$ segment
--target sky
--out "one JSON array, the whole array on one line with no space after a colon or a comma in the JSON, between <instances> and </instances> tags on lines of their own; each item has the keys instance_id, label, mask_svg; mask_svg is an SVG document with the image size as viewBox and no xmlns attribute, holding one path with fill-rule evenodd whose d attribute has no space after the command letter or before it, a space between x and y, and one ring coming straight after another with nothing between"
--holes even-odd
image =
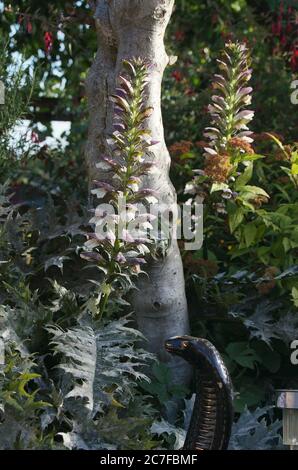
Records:
<instances>
[{"instance_id":1,"label":"sky","mask_svg":"<svg viewBox=\"0 0 298 470\"><path fill-rule=\"evenodd\" d=\"M52 148L65 148L67 144L67 136L62 136L62 134L66 133L68 134L71 126L71 122L65 121L51 121L52 129L52 137L47 137L45 141L40 142L40 147L47 145ZM24 137L28 144L31 143L31 133L30 126L31 124L29 120L22 120L15 128L12 133L11 138L12 141L19 140ZM39 123L38 127L41 132L44 128L43 125Z\"/></svg>"}]
</instances>

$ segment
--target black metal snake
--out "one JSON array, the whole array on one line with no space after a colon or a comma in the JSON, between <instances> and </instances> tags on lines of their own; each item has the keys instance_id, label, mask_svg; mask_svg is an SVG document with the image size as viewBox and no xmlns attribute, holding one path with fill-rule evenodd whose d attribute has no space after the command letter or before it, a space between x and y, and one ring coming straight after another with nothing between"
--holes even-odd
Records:
<instances>
[{"instance_id":1,"label":"black metal snake","mask_svg":"<svg viewBox=\"0 0 298 470\"><path fill-rule=\"evenodd\" d=\"M219 353L213 345L208 340L187 336L170 338L165 344L166 349L169 353L178 355L194 366L196 385L196 397L189 427L183 449L190 450L222 450L227 449L230 437L234 414L233 407L233 392L231 380L226 367Z\"/></svg>"}]
</instances>

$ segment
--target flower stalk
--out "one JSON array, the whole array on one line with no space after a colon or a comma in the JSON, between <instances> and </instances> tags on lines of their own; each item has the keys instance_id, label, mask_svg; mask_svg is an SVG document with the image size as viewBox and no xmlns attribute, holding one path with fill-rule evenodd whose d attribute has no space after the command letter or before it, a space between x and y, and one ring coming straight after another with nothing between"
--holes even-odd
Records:
<instances>
[{"instance_id":1,"label":"flower stalk","mask_svg":"<svg viewBox=\"0 0 298 470\"><path fill-rule=\"evenodd\" d=\"M103 274L99 287L98 317L102 319L112 294L116 294L115 300L123 295L133 286L131 278L141 272L141 266L146 263L145 257L150 251L150 246L153 240L148 237L148 230L153 228L151 224L154 216L145 211L140 213L140 204L146 204L157 201L151 190L140 188L143 177L152 170L153 163L146 160L146 152L148 148L157 143L152 140L150 131L145 126L146 119L152 114L153 109L145 105L149 69L142 59L123 60L124 73L119 76L118 85L115 92L110 98L114 105L114 131L107 142L109 150L109 154L102 157L96 167L102 171L103 177L101 181L95 181L95 188L90 192L102 201L97 207L90 223L94 225L94 232L90 233L81 256L90 261L96 262L96 266ZM137 229L129 230L129 225L137 219ZM104 179L110 179L108 184Z\"/></svg>"},{"instance_id":2,"label":"flower stalk","mask_svg":"<svg viewBox=\"0 0 298 470\"><path fill-rule=\"evenodd\" d=\"M222 58L217 60L221 74L215 74L212 86L216 93L212 97L212 103L209 105L208 110L211 116L211 127L206 127L204 136L208 138L208 144L205 148L205 173L213 182L226 182L233 174L237 169L237 165L248 154L254 153L251 143L253 142L252 133L248 127L249 122L253 119L254 112L245 108L251 104L252 99L251 95L252 89L248 84L251 78L252 72L248 50L245 44L229 42L222 54Z\"/></svg>"}]
</instances>

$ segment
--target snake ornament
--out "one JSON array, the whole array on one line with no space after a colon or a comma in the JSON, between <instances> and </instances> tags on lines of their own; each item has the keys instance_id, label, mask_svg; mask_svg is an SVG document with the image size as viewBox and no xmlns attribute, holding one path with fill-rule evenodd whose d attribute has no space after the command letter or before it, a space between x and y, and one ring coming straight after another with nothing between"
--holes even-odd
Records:
<instances>
[{"instance_id":1,"label":"snake ornament","mask_svg":"<svg viewBox=\"0 0 298 470\"><path fill-rule=\"evenodd\" d=\"M193 410L183 449L186 450L224 450L228 447L233 421L234 412L233 407L233 390L231 380L227 369L218 351L208 340L189 336L176 337L171 338L165 342L165 348L170 353L180 356L194 367L195 376L196 396Z\"/></svg>"}]
</instances>

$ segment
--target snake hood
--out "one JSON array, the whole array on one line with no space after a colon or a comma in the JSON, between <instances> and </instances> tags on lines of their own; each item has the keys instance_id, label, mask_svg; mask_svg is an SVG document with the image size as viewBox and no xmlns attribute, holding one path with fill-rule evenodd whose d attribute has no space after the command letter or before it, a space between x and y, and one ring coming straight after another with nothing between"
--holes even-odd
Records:
<instances>
[{"instance_id":1,"label":"snake hood","mask_svg":"<svg viewBox=\"0 0 298 470\"><path fill-rule=\"evenodd\" d=\"M172 337L165 342L165 348L170 353L180 356L194 367L196 382L196 398L192 415L184 446L184 449L209 450L222 450L227 448L231 432L233 420L233 392L232 383L227 369L219 353L212 343L205 339L188 336Z\"/></svg>"},{"instance_id":2,"label":"snake hood","mask_svg":"<svg viewBox=\"0 0 298 470\"><path fill-rule=\"evenodd\" d=\"M166 350L171 353L180 356L192 365L200 369L205 369L213 368L214 378L217 377L221 383L232 388L232 385L230 377L226 367L219 353L212 343L205 339L188 336L183 336L179 337L177 336L166 341L165 346Z\"/></svg>"}]
</instances>

